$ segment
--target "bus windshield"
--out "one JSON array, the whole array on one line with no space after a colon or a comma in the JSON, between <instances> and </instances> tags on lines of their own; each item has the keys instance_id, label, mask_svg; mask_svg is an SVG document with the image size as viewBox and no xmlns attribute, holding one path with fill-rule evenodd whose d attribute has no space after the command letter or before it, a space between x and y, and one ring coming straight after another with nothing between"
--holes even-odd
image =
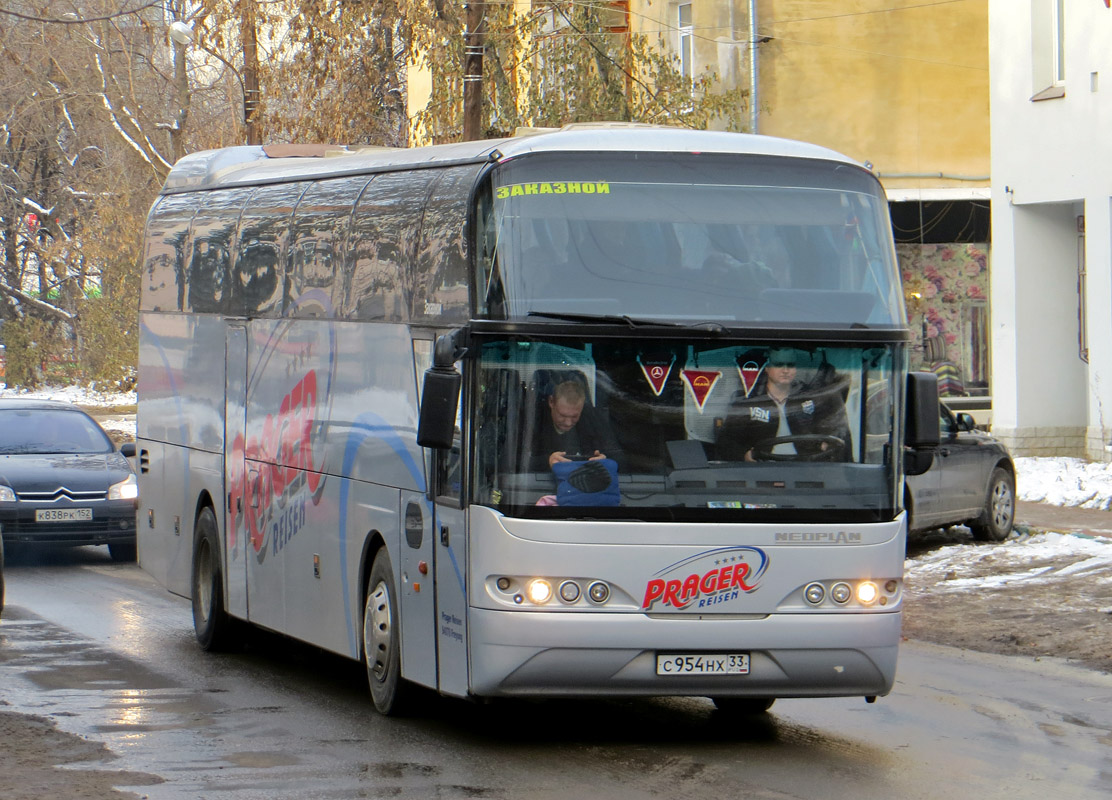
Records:
<instances>
[{"instance_id":1,"label":"bus windshield","mask_svg":"<svg viewBox=\"0 0 1112 800\"><path fill-rule=\"evenodd\" d=\"M578 313L717 322L728 327L795 325L901 327L905 324L889 230L888 208L878 182L866 171L843 163L753 155L649 153L629 154L551 153L518 158L499 165L479 196L477 310L482 319L515 319L543 313Z\"/></svg>"},{"instance_id":2,"label":"bus windshield","mask_svg":"<svg viewBox=\"0 0 1112 800\"><path fill-rule=\"evenodd\" d=\"M618 338L482 336L476 359L471 500L515 516L692 521L867 522L891 519L896 506L898 421L894 412L905 353L902 344L832 345L753 341L694 341L683 338Z\"/></svg>"}]
</instances>

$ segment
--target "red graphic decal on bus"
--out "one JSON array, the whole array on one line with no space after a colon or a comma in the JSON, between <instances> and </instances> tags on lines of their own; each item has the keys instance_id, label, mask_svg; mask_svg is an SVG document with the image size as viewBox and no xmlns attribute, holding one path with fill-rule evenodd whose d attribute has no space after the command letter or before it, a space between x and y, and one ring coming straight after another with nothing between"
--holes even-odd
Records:
<instances>
[{"instance_id":1,"label":"red graphic decal on bus","mask_svg":"<svg viewBox=\"0 0 1112 800\"><path fill-rule=\"evenodd\" d=\"M721 376L721 371L699 370L686 369L681 372L683 378L690 391L699 411L702 412L707 398Z\"/></svg>"},{"instance_id":2,"label":"red graphic decal on bus","mask_svg":"<svg viewBox=\"0 0 1112 800\"><path fill-rule=\"evenodd\" d=\"M647 610L657 604L677 609L700 609L734 600L742 595L756 591L769 563L768 555L756 547L737 547L709 551L667 567L647 582L642 607Z\"/></svg>"},{"instance_id":3,"label":"red graphic decal on bus","mask_svg":"<svg viewBox=\"0 0 1112 800\"><path fill-rule=\"evenodd\" d=\"M319 501L324 479L313 453L312 431L317 420L318 394L316 370L310 370L280 402L277 416L269 413L264 420L260 436L252 436L245 441L238 435L233 442L229 504L232 513L243 518L245 531L260 562L265 556L268 533L276 553L305 522L305 497L294 497L306 491L314 505ZM230 547L238 546L234 533L239 524L231 526ZM244 475L245 460L253 463Z\"/></svg>"}]
</instances>

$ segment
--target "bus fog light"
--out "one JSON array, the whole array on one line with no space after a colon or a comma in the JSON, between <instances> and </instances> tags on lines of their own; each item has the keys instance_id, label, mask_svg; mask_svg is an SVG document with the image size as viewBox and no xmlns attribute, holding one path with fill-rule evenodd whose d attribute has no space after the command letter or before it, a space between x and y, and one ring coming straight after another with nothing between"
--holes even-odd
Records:
<instances>
[{"instance_id":1,"label":"bus fog light","mask_svg":"<svg viewBox=\"0 0 1112 800\"><path fill-rule=\"evenodd\" d=\"M531 581L527 588L529 600L535 604L545 604L552 596L552 586L548 581L541 579Z\"/></svg>"},{"instance_id":2,"label":"bus fog light","mask_svg":"<svg viewBox=\"0 0 1112 800\"><path fill-rule=\"evenodd\" d=\"M847 583L836 583L831 590L831 596L834 601L839 604L845 604L852 598L852 589Z\"/></svg>"},{"instance_id":3,"label":"bus fog light","mask_svg":"<svg viewBox=\"0 0 1112 800\"><path fill-rule=\"evenodd\" d=\"M877 601L879 594L879 590L876 584L871 581L864 581L857 586L857 598L860 603L864 605L870 605Z\"/></svg>"},{"instance_id":4,"label":"bus fog light","mask_svg":"<svg viewBox=\"0 0 1112 800\"><path fill-rule=\"evenodd\" d=\"M807 601L814 605L819 605L823 600L825 596L825 587L819 583L810 583L805 589L804 595Z\"/></svg>"},{"instance_id":5,"label":"bus fog light","mask_svg":"<svg viewBox=\"0 0 1112 800\"><path fill-rule=\"evenodd\" d=\"M499 590L504 591L510 590L511 584L511 580L507 577L498 577L496 584Z\"/></svg>"},{"instance_id":6,"label":"bus fog light","mask_svg":"<svg viewBox=\"0 0 1112 800\"><path fill-rule=\"evenodd\" d=\"M600 581L596 581L589 586L588 591L589 598L595 603L600 604L606 602L610 595L610 590L607 584Z\"/></svg>"},{"instance_id":7,"label":"bus fog light","mask_svg":"<svg viewBox=\"0 0 1112 800\"><path fill-rule=\"evenodd\" d=\"M579 585L573 581L564 581L559 588L559 592L561 599L568 603L573 603L580 597L581 591Z\"/></svg>"},{"instance_id":8,"label":"bus fog light","mask_svg":"<svg viewBox=\"0 0 1112 800\"><path fill-rule=\"evenodd\" d=\"M885 584L885 591L889 594L895 594L898 588L898 582L893 579L889 579Z\"/></svg>"}]
</instances>

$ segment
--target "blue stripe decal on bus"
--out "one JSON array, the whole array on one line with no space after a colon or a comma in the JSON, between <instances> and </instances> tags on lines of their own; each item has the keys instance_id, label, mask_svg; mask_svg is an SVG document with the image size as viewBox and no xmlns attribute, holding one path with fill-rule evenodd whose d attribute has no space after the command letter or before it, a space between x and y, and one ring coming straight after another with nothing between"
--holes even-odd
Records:
<instances>
[{"instance_id":1,"label":"blue stripe decal on bus","mask_svg":"<svg viewBox=\"0 0 1112 800\"><path fill-rule=\"evenodd\" d=\"M352 424L352 430L345 445L341 475L349 476L360 447L369 439L379 439L393 449L414 479L419 491L426 492L423 469L413 458L404 441L387 421L373 412L366 412L355 419ZM348 496L352 479L345 477L341 482L339 505L339 545L341 566L340 571L345 612L353 657L358 657L359 649L358 634L350 605L347 557Z\"/></svg>"}]
</instances>

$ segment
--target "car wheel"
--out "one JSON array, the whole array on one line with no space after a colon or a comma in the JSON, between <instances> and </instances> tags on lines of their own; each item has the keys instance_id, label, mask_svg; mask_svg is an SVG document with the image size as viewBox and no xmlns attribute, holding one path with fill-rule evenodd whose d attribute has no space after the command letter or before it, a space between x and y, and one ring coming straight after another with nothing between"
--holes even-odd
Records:
<instances>
[{"instance_id":1,"label":"car wheel","mask_svg":"<svg viewBox=\"0 0 1112 800\"><path fill-rule=\"evenodd\" d=\"M197 641L205 651L219 651L230 647L233 630L233 620L227 615L224 603L222 571L217 521L211 508L204 507L196 520L192 568L191 589L194 626Z\"/></svg>"},{"instance_id":2,"label":"car wheel","mask_svg":"<svg viewBox=\"0 0 1112 800\"><path fill-rule=\"evenodd\" d=\"M711 700L719 711L732 715L743 716L753 716L766 713L775 702L775 698L731 697L712 697Z\"/></svg>"},{"instance_id":3,"label":"car wheel","mask_svg":"<svg viewBox=\"0 0 1112 800\"><path fill-rule=\"evenodd\" d=\"M363 646L367 676L374 705L381 714L391 716L403 714L412 688L400 677L400 630L397 602L391 565L386 550L382 548L375 557L367 585L363 624Z\"/></svg>"},{"instance_id":4,"label":"car wheel","mask_svg":"<svg viewBox=\"0 0 1112 800\"><path fill-rule=\"evenodd\" d=\"M969 527L975 539L982 541L1003 541L1011 534L1014 525L1015 505L1015 480L1011 473L997 466L992 473L985 507L980 518L972 522Z\"/></svg>"},{"instance_id":5,"label":"car wheel","mask_svg":"<svg viewBox=\"0 0 1112 800\"><path fill-rule=\"evenodd\" d=\"M120 562L135 562L137 555L137 548L136 543L113 542L108 544L109 553L113 561Z\"/></svg>"}]
</instances>

